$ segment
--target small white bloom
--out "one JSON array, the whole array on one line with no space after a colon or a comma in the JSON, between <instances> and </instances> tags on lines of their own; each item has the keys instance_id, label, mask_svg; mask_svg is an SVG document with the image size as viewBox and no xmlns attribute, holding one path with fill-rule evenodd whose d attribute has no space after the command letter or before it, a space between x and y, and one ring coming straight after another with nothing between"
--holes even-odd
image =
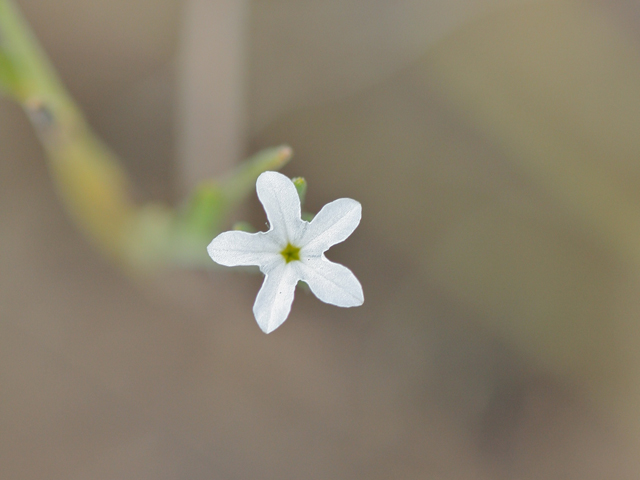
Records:
<instances>
[{"instance_id":1,"label":"small white bloom","mask_svg":"<svg viewBox=\"0 0 640 480\"><path fill-rule=\"evenodd\" d=\"M330 247L345 240L357 227L361 218L361 206L359 202L346 198L336 200L324 206L311 222L302 221L300 200L293 182L282 174L270 171L260 174L256 185L258 197L266 212L270 227L269 231L251 234L239 231L224 232L216 237L208 246L208 253L215 262L225 266L257 265L266 276L254 304L253 311L260 328L266 333L272 332L285 321L290 311L296 285L301 280L307 283L314 294L324 302L343 307L352 307L362 305L364 297L361 285L352 272L342 265L330 261L323 255Z\"/></svg>"}]
</instances>

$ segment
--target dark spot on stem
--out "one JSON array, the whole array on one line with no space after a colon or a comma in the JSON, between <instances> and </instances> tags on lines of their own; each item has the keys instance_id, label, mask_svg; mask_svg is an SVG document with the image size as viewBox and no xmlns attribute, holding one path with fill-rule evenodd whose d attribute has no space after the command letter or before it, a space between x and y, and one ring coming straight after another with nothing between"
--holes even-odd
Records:
<instances>
[{"instance_id":1,"label":"dark spot on stem","mask_svg":"<svg viewBox=\"0 0 640 480\"><path fill-rule=\"evenodd\" d=\"M56 121L53 111L49 108L45 102L39 99L29 99L25 104L25 109L33 125L39 133L45 135L49 134L55 125Z\"/></svg>"}]
</instances>

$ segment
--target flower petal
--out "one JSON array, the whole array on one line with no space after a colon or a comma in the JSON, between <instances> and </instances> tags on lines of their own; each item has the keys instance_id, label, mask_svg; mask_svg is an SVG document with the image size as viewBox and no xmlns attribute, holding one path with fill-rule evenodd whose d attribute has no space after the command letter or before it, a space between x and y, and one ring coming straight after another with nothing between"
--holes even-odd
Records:
<instances>
[{"instance_id":1,"label":"flower petal","mask_svg":"<svg viewBox=\"0 0 640 480\"><path fill-rule=\"evenodd\" d=\"M299 271L291 264L282 264L272 269L266 275L262 286L256 298L253 309L254 314L258 324L265 333L269 333L276 329L285 321L289 314L294 297L295 288L299 279Z\"/></svg>"},{"instance_id":2,"label":"flower petal","mask_svg":"<svg viewBox=\"0 0 640 480\"><path fill-rule=\"evenodd\" d=\"M302 237L299 242L303 249L302 255L318 256L332 246L345 240L353 232L360 222L362 209L360 203L355 200L347 198L342 198L326 204L308 225Z\"/></svg>"},{"instance_id":3,"label":"flower petal","mask_svg":"<svg viewBox=\"0 0 640 480\"><path fill-rule=\"evenodd\" d=\"M271 234L268 232L250 233L239 231L229 231L220 234L208 245L207 250L212 259L219 264L226 266L239 266L256 265L260 266L272 262L276 257L280 257L279 248Z\"/></svg>"},{"instance_id":4,"label":"flower petal","mask_svg":"<svg viewBox=\"0 0 640 480\"><path fill-rule=\"evenodd\" d=\"M256 188L258 197L264 208L270 225L270 231L277 235L284 247L287 242L292 241L304 225L304 223L301 219L301 209L300 200L293 182L288 177L276 172L268 171L263 173L257 178Z\"/></svg>"},{"instance_id":5,"label":"flower petal","mask_svg":"<svg viewBox=\"0 0 640 480\"><path fill-rule=\"evenodd\" d=\"M363 305L364 297L362 287L360 283L353 273L347 268L342 265L327 260L324 255L319 258L306 259L302 262L297 262L301 275L301 280L305 281L309 286L311 290L321 301L342 307L351 307Z\"/></svg>"}]
</instances>

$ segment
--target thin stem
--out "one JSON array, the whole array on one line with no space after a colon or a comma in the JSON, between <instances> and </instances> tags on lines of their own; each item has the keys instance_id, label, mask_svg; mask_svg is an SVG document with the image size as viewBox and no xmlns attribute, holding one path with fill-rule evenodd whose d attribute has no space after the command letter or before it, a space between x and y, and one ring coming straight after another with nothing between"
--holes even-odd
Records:
<instances>
[{"instance_id":1,"label":"thin stem","mask_svg":"<svg viewBox=\"0 0 640 480\"><path fill-rule=\"evenodd\" d=\"M62 84L19 11L11 0L0 0L0 49L5 60L10 82L3 85L9 95L22 105L38 135L47 154L48 164L58 192L73 218L101 249L113 258L121 258L122 237L134 214L135 206L129 194L129 181L114 154L94 135L80 111Z\"/></svg>"},{"instance_id":2,"label":"thin stem","mask_svg":"<svg viewBox=\"0 0 640 480\"><path fill-rule=\"evenodd\" d=\"M131 183L115 154L94 134L81 112L65 88L12 0L0 0L0 90L22 105L38 135L46 152L49 166L58 193L75 222L104 253L126 268L202 264L206 245L214 236L227 212L250 191L258 175L265 170L279 168L291 158L289 147L266 150L241 166L225 180L205 182L197 188L186 207L177 211L159 204L137 205L131 195Z\"/></svg>"}]
</instances>

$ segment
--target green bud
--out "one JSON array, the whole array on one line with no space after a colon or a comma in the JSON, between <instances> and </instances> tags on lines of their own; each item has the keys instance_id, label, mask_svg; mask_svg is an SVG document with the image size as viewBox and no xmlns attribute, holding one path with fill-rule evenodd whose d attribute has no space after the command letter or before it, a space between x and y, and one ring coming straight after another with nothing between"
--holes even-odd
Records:
<instances>
[{"instance_id":1,"label":"green bud","mask_svg":"<svg viewBox=\"0 0 640 480\"><path fill-rule=\"evenodd\" d=\"M302 177L296 177L292 179L292 181L297 191L298 195L300 199L301 205L303 205L305 200L307 189L307 184L306 180Z\"/></svg>"}]
</instances>

